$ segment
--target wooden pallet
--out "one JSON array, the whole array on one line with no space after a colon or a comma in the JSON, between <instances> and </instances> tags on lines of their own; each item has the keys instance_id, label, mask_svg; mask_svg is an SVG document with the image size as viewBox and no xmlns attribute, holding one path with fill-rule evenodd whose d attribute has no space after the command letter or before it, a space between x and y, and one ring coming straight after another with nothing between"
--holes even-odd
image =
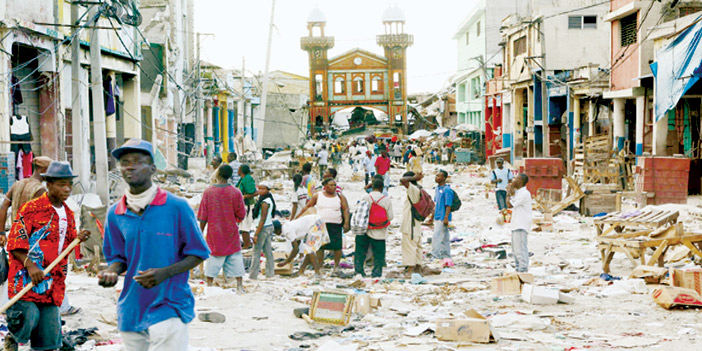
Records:
<instances>
[{"instance_id":1,"label":"wooden pallet","mask_svg":"<svg viewBox=\"0 0 702 351\"><path fill-rule=\"evenodd\" d=\"M659 267L663 267L665 254L669 248L678 245L683 245L690 249L691 253L702 260L702 234L696 233L684 233L682 223L676 224L668 224L663 227L652 230L647 230L602 236L598 237L598 249L600 252L603 265L603 271L608 274L610 270L610 264L615 253L624 253L635 268L638 264L652 266L657 263ZM654 248L654 252L647 260L646 255L648 248Z\"/></svg>"},{"instance_id":2,"label":"wooden pallet","mask_svg":"<svg viewBox=\"0 0 702 351\"><path fill-rule=\"evenodd\" d=\"M538 196L535 199L536 205L543 210L545 214L552 216L562 211L570 205L575 203L585 196L584 193L572 177L565 177L565 178L569 185L567 190L566 197L557 202L552 199L550 191L544 191L547 189L540 189L536 192Z\"/></svg>"},{"instance_id":3,"label":"wooden pallet","mask_svg":"<svg viewBox=\"0 0 702 351\"><path fill-rule=\"evenodd\" d=\"M673 211L653 210L644 208L633 215L629 216L630 213L618 212L614 212L594 220L594 224L596 228L598 237L608 235L614 231L621 233L629 229L630 231L637 228L641 228L654 230L667 224L676 224L679 216L679 211Z\"/></svg>"}]
</instances>

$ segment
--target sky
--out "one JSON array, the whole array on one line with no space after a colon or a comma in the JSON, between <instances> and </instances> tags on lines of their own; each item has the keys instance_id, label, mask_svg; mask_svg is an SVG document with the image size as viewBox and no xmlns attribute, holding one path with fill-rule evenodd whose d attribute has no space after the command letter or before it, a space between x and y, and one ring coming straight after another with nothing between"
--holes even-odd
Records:
<instances>
[{"instance_id":1,"label":"sky","mask_svg":"<svg viewBox=\"0 0 702 351\"><path fill-rule=\"evenodd\" d=\"M406 17L405 32L414 35L414 45L407 50L408 93L434 92L447 85L457 66L456 42L452 37L478 0L407 0L399 1L377 0L276 0L270 70L281 70L305 76L309 75L307 52L300 49L300 38L307 35L306 23L309 12L316 6L327 16L326 35L335 37L335 46L329 52L330 58L357 47L382 55L384 50L374 42L376 35L383 34L382 14L389 5L396 4L404 11ZM240 69L245 56L247 72L263 72L265 67L266 47L272 0L195 0L195 28L197 32L215 34L201 37L201 59L225 68Z\"/></svg>"}]
</instances>

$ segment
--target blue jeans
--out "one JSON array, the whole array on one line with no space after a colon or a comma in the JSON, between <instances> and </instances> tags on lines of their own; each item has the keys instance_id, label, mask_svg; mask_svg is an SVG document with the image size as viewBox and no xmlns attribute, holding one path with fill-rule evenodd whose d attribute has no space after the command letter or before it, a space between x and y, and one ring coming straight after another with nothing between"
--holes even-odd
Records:
<instances>
[{"instance_id":1,"label":"blue jeans","mask_svg":"<svg viewBox=\"0 0 702 351\"><path fill-rule=\"evenodd\" d=\"M498 209L502 210L508 207L507 206L506 200L507 194L506 190L496 190L495 196L497 201Z\"/></svg>"},{"instance_id":2,"label":"blue jeans","mask_svg":"<svg viewBox=\"0 0 702 351\"><path fill-rule=\"evenodd\" d=\"M435 259L439 259L450 258L450 239L449 228L446 226L444 226L443 220L438 220L434 219L434 232L432 240L432 255Z\"/></svg>"},{"instance_id":3,"label":"blue jeans","mask_svg":"<svg viewBox=\"0 0 702 351\"><path fill-rule=\"evenodd\" d=\"M251 264L249 271L249 275L250 279L256 279L260 271L260 257L262 252L264 253L266 261L266 277L274 277L275 273L274 271L275 265L271 243L271 238L274 231L274 226L270 226L263 227L258 236L257 242L254 247Z\"/></svg>"},{"instance_id":4,"label":"blue jeans","mask_svg":"<svg viewBox=\"0 0 702 351\"><path fill-rule=\"evenodd\" d=\"M58 306L51 304L45 304L19 300L7 310L8 329L16 341L24 344L31 341L32 350L58 350L61 346L61 320Z\"/></svg>"},{"instance_id":5,"label":"blue jeans","mask_svg":"<svg viewBox=\"0 0 702 351\"><path fill-rule=\"evenodd\" d=\"M527 272L529 263L529 253L527 245L527 232L521 229L517 229L512 231L512 247L513 253L515 260L515 267L517 272Z\"/></svg>"}]
</instances>

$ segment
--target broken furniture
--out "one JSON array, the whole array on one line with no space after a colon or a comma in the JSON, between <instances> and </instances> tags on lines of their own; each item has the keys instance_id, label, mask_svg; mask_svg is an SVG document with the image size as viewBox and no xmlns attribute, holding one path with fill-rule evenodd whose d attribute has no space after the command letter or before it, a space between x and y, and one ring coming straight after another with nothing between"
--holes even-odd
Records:
<instances>
[{"instance_id":1,"label":"broken furniture","mask_svg":"<svg viewBox=\"0 0 702 351\"><path fill-rule=\"evenodd\" d=\"M575 203L585 196L585 194L577 184L573 178L569 177L565 177L568 184L568 187L566 191L565 198L561 199L561 189L539 189L535 200L537 206L541 208L546 215L553 216Z\"/></svg>"},{"instance_id":2,"label":"broken furniture","mask_svg":"<svg viewBox=\"0 0 702 351\"><path fill-rule=\"evenodd\" d=\"M621 234L627 230L633 231L640 228L651 231L655 230L666 224L675 224L679 215L679 211L672 211L656 210L644 208L633 212L616 212L610 213L600 218L596 218L593 222L596 228L598 237L609 235L613 230Z\"/></svg>"},{"instance_id":3,"label":"broken furniture","mask_svg":"<svg viewBox=\"0 0 702 351\"><path fill-rule=\"evenodd\" d=\"M682 223L677 222L679 211L668 211L645 208L632 212L615 212L593 220L597 233L598 250L600 251L603 265L603 271L608 274L611 261L616 252L624 253L636 268L639 264L652 266L657 262L659 266L663 266L663 258L668 248L677 245L685 245L695 255L702 258L702 234L684 233ZM654 248L655 250L652 256L646 261L646 252L648 248Z\"/></svg>"},{"instance_id":4,"label":"broken furniture","mask_svg":"<svg viewBox=\"0 0 702 351\"><path fill-rule=\"evenodd\" d=\"M609 273L610 269L609 266L616 252L624 253L635 268L638 264L652 266L657 263L659 267L663 267L665 254L669 248L678 245L685 245L690 251L694 255L702 260L702 234L696 233L684 233L682 223L672 224L669 223L664 226L652 231L648 230L615 234L610 234L597 237L598 245L598 249L601 254L603 265L603 272ZM648 260L646 258L646 251L651 247L655 250Z\"/></svg>"}]
</instances>

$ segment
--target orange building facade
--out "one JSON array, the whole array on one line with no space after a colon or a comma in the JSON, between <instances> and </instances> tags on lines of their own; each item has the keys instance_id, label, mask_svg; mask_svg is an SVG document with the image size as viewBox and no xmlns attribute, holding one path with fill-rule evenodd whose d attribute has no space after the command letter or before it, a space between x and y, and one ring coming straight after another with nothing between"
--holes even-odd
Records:
<instances>
[{"instance_id":1,"label":"orange building facade","mask_svg":"<svg viewBox=\"0 0 702 351\"><path fill-rule=\"evenodd\" d=\"M397 128L400 133L407 133L406 49L413 44L413 36L404 32L404 15L398 7L389 7L383 15L384 34L377 36L377 44L384 48L384 57L359 48L353 49L335 57L328 58L328 51L334 47L334 37L325 35L326 18L317 7L308 16L308 24L309 36L301 38L301 48L309 53L310 91L309 112L310 130L313 134L329 130L335 112L351 107L361 107L377 109L387 114L389 119L388 124Z\"/></svg>"}]
</instances>

